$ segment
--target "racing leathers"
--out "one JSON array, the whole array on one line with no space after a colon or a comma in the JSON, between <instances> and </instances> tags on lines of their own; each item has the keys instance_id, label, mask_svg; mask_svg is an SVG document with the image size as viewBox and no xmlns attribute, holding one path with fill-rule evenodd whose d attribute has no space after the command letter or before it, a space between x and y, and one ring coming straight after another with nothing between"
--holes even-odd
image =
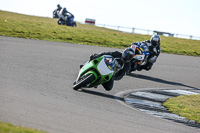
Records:
<instances>
[{"instance_id":1,"label":"racing leathers","mask_svg":"<svg viewBox=\"0 0 200 133\"><path fill-rule=\"evenodd\" d=\"M146 64L141 66L141 70L142 69L148 70L147 71L151 69L153 65L156 61L161 51L160 43L157 47L155 47L151 44L150 40L147 40L141 43L146 43L149 48L149 52L150 54L147 59L147 63Z\"/></svg>"},{"instance_id":2,"label":"racing leathers","mask_svg":"<svg viewBox=\"0 0 200 133\"><path fill-rule=\"evenodd\" d=\"M60 10L63 8L59 5L57 5L57 9L56 10L60 12Z\"/></svg>"},{"instance_id":3,"label":"racing leathers","mask_svg":"<svg viewBox=\"0 0 200 133\"><path fill-rule=\"evenodd\" d=\"M67 22L65 23L69 23L74 19L74 15L66 10L66 8L64 8L64 9L60 11L60 15L63 20Z\"/></svg>"}]
</instances>

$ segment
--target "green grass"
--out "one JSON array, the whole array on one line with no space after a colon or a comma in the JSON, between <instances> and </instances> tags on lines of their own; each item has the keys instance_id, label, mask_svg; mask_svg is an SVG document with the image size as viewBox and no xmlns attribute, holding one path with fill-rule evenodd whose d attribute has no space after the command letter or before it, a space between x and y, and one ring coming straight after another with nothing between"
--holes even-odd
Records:
<instances>
[{"instance_id":1,"label":"green grass","mask_svg":"<svg viewBox=\"0 0 200 133\"><path fill-rule=\"evenodd\" d=\"M150 39L151 35L145 35L135 34L123 33L119 31L98 27L91 25L87 25L78 23L76 28L72 27L58 25L56 19L42 17L32 16L3 11L0 10L0 35L5 36L10 36L14 37L27 38L41 40L56 41L61 42L76 43L80 44L93 45L107 47L124 48L133 42L142 41ZM161 36L161 46L162 52L176 54L189 55L196 56L200 56L200 40L194 40L184 39L169 37Z\"/></svg>"},{"instance_id":2,"label":"green grass","mask_svg":"<svg viewBox=\"0 0 200 133\"><path fill-rule=\"evenodd\" d=\"M188 119L193 120L199 123L200 123L200 95L181 95L183 96L174 97L167 100L163 105L168 108L168 110L174 113L187 118Z\"/></svg>"},{"instance_id":3,"label":"green grass","mask_svg":"<svg viewBox=\"0 0 200 133\"><path fill-rule=\"evenodd\" d=\"M0 133L45 133L45 132L29 128L26 128L18 126L13 125L8 123L4 123L0 122Z\"/></svg>"}]
</instances>

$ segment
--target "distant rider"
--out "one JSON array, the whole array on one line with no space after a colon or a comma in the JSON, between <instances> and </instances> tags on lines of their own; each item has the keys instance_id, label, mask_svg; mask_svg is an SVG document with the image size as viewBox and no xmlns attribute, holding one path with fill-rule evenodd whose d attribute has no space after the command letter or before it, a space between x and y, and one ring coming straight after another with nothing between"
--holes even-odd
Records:
<instances>
[{"instance_id":1,"label":"distant rider","mask_svg":"<svg viewBox=\"0 0 200 133\"><path fill-rule=\"evenodd\" d=\"M57 6L57 11L59 11L59 13L62 8L59 3Z\"/></svg>"},{"instance_id":2,"label":"distant rider","mask_svg":"<svg viewBox=\"0 0 200 133\"><path fill-rule=\"evenodd\" d=\"M124 50L123 53L119 52L120 51L110 52L105 52L98 54L94 54L90 56L90 61L96 58L100 57L104 55L110 55L114 57L117 63L117 66L119 69L111 79L111 80L107 82L102 84L105 89L105 90L109 91L113 88L114 80L118 80L123 79L121 78L125 75L126 71L130 69L130 61L133 57L135 54L133 49L132 48L128 48ZM79 66L81 67L84 65Z\"/></svg>"},{"instance_id":3,"label":"distant rider","mask_svg":"<svg viewBox=\"0 0 200 133\"><path fill-rule=\"evenodd\" d=\"M59 3L57 6L57 10L56 8L53 12L53 18L59 18L60 14L60 12L62 8Z\"/></svg>"},{"instance_id":4,"label":"distant rider","mask_svg":"<svg viewBox=\"0 0 200 133\"><path fill-rule=\"evenodd\" d=\"M147 63L146 64L141 66L139 70L140 70L144 69L148 71L149 70L151 69L153 65L156 61L161 51L160 43L161 39L159 35L153 35L150 40L147 40L143 42L142 43L146 44L149 48L149 52L150 54L147 59ZM136 46L138 42L133 43L131 44L133 45L135 44Z\"/></svg>"},{"instance_id":5,"label":"distant rider","mask_svg":"<svg viewBox=\"0 0 200 133\"><path fill-rule=\"evenodd\" d=\"M68 12L66 8L62 8L64 9L60 11L60 12L62 19L68 23L72 22L73 18L74 20L74 15L72 13Z\"/></svg>"}]
</instances>

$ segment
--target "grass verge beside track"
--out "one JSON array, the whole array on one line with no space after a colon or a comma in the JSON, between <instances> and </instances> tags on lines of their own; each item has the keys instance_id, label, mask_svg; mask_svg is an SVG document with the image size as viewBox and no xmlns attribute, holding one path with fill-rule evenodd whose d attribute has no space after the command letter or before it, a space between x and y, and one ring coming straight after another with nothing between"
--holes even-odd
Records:
<instances>
[{"instance_id":1,"label":"grass verge beside track","mask_svg":"<svg viewBox=\"0 0 200 133\"><path fill-rule=\"evenodd\" d=\"M5 123L0 122L0 133L47 133L45 132L29 128L19 127L21 126L16 126L11 124Z\"/></svg>"},{"instance_id":2,"label":"grass verge beside track","mask_svg":"<svg viewBox=\"0 0 200 133\"><path fill-rule=\"evenodd\" d=\"M200 95L181 95L183 96L174 97L167 100L163 105L168 108L169 112L170 110L171 112L187 118L188 119L193 120L199 123L200 123Z\"/></svg>"},{"instance_id":3,"label":"grass verge beside track","mask_svg":"<svg viewBox=\"0 0 200 133\"><path fill-rule=\"evenodd\" d=\"M63 42L83 44L89 45L93 45L107 47L124 48L129 46L133 42L142 41L150 39L151 35L143 35L137 34L123 33L119 31L102 28L91 25L87 25L78 23L78 25L76 28L72 27L58 25L56 19L50 18L41 17L19 14L0 10L0 35L4 36L8 36L24 38L43 40ZM169 37L161 36L161 46L162 52L176 54L189 55L196 56L200 56L200 40L194 40L184 39Z\"/></svg>"}]
</instances>

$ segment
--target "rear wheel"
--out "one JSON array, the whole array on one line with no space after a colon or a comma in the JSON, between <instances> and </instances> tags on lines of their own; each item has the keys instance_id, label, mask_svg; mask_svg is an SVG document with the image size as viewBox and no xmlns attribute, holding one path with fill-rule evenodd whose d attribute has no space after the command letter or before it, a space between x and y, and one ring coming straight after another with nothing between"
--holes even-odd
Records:
<instances>
[{"instance_id":1,"label":"rear wheel","mask_svg":"<svg viewBox=\"0 0 200 133\"><path fill-rule=\"evenodd\" d=\"M80 88L85 86L90 83L95 79L95 76L92 74L89 75L80 79L77 83L73 85L73 89L76 90L80 89Z\"/></svg>"},{"instance_id":2,"label":"rear wheel","mask_svg":"<svg viewBox=\"0 0 200 133\"><path fill-rule=\"evenodd\" d=\"M57 23L59 24L57 25L61 25L62 24L62 20L60 19L58 19Z\"/></svg>"},{"instance_id":3,"label":"rear wheel","mask_svg":"<svg viewBox=\"0 0 200 133\"><path fill-rule=\"evenodd\" d=\"M77 26L75 21L72 22L72 27L76 27Z\"/></svg>"},{"instance_id":4,"label":"rear wheel","mask_svg":"<svg viewBox=\"0 0 200 133\"><path fill-rule=\"evenodd\" d=\"M131 73L130 69L129 71L128 69L126 72L126 75L130 75Z\"/></svg>"}]
</instances>

